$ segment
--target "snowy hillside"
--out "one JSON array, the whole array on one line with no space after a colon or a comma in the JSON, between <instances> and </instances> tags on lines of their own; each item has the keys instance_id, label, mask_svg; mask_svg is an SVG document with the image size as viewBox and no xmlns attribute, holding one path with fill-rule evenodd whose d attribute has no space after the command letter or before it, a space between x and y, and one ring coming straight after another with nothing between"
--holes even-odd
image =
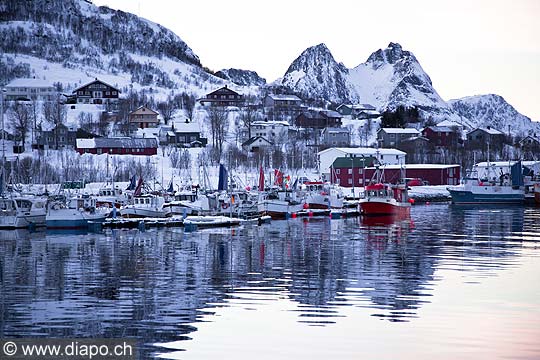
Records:
<instances>
[{"instance_id":1,"label":"snowy hillside","mask_svg":"<svg viewBox=\"0 0 540 360\"><path fill-rule=\"evenodd\" d=\"M475 127L485 127L490 126L501 131L506 133L510 130L511 133L517 135L540 134L540 123L531 121L531 119L521 114L501 96L493 94L487 95L480 95L461 98L448 101L453 110L459 115L470 120Z\"/></svg>"},{"instance_id":2,"label":"snowy hillside","mask_svg":"<svg viewBox=\"0 0 540 360\"><path fill-rule=\"evenodd\" d=\"M0 8L0 15L4 21L0 25L0 47L2 51L0 58L0 83L6 83L17 77L35 77L61 83L65 90L73 89L96 77L121 88L132 84L136 88L151 88L168 94L171 90L188 92L200 95L229 82L208 73L201 65L199 59L189 46L175 34L162 26L128 13L94 5L82 0L41 0L29 1L7 0Z\"/></svg>"}]
</instances>

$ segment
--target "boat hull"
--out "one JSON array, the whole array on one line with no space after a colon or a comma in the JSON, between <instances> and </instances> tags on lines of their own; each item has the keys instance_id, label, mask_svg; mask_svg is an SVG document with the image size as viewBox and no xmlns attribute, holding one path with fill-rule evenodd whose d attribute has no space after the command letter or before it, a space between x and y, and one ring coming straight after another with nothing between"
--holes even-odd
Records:
<instances>
[{"instance_id":1,"label":"boat hull","mask_svg":"<svg viewBox=\"0 0 540 360\"><path fill-rule=\"evenodd\" d=\"M156 209L156 210L152 209L140 208L124 208L120 210L121 216L127 218L139 218L143 217L158 218L163 218L167 216L167 213L163 210Z\"/></svg>"},{"instance_id":2,"label":"boat hull","mask_svg":"<svg viewBox=\"0 0 540 360\"><path fill-rule=\"evenodd\" d=\"M408 203L401 203L393 201L381 200L368 200L366 201L362 201L359 203L360 213L365 216L385 216L389 215L408 216L410 215L410 211L411 205Z\"/></svg>"},{"instance_id":3,"label":"boat hull","mask_svg":"<svg viewBox=\"0 0 540 360\"><path fill-rule=\"evenodd\" d=\"M83 212L71 209L61 209L59 210L53 210L48 213L46 219L46 227L52 229L75 229L86 228L89 226L89 222L103 222L108 215L108 213L103 211L89 212Z\"/></svg>"},{"instance_id":4,"label":"boat hull","mask_svg":"<svg viewBox=\"0 0 540 360\"><path fill-rule=\"evenodd\" d=\"M522 204L524 201L524 193L517 190L513 192L474 192L470 190L464 190L448 189L452 198L452 203L457 204Z\"/></svg>"},{"instance_id":5,"label":"boat hull","mask_svg":"<svg viewBox=\"0 0 540 360\"><path fill-rule=\"evenodd\" d=\"M41 215L30 215L26 216L22 215L14 215L0 216L0 229L4 229L25 228L32 226L36 226L36 227L45 225L45 215L44 213Z\"/></svg>"}]
</instances>

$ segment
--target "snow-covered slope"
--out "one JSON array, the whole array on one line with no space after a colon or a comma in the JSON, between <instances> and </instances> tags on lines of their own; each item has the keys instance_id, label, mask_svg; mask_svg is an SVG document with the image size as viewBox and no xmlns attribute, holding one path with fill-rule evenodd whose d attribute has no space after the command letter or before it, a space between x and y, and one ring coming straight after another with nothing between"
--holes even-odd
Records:
<instances>
[{"instance_id":1,"label":"snow-covered slope","mask_svg":"<svg viewBox=\"0 0 540 360\"><path fill-rule=\"evenodd\" d=\"M62 83L65 89L71 89L80 85L95 77L105 78L111 83L121 87L129 85L157 89L164 89L163 93L168 93L174 89L191 92L200 95L209 90L214 89L228 82L209 73L201 66L199 59L189 46L174 33L158 24L125 12L97 6L83 0L35 0L31 1L5 0L0 7L0 16L3 20L0 26L0 63L0 83L5 83L16 77L36 77ZM61 66L62 71L53 73L49 69Z\"/></svg>"},{"instance_id":2,"label":"snow-covered slope","mask_svg":"<svg viewBox=\"0 0 540 360\"><path fill-rule=\"evenodd\" d=\"M521 114L501 96L492 94L481 95L465 97L460 99L449 100L448 103L455 112L459 115L470 120L475 127L485 127L490 126L501 131L507 133L509 129L511 133L515 135L526 135L534 133L540 134L540 123L531 121L531 119Z\"/></svg>"}]
</instances>

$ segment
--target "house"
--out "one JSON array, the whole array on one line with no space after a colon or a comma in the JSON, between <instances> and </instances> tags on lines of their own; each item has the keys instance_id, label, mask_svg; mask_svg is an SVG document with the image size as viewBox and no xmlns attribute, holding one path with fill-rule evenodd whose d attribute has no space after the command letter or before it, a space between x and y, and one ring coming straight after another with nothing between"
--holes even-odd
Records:
<instances>
[{"instance_id":1,"label":"house","mask_svg":"<svg viewBox=\"0 0 540 360\"><path fill-rule=\"evenodd\" d=\"M273 143L269 141L261 136L255 136L242 143L242 148L246 151L253 152L257 152L265 148L267 148L273 146Z\"/></svg>"},{"instance_id":2,"label":"house","mask_svg":"<svg viewBox=\"0 0 540 360\"><path fill-rule=\"evenodd\" d=\"M158 117L159 113L151 109L146 106L141 106L128 114L128 120L131 127L135 128L139 128L143 129L151 127L156 127L159 122Z\"/></svg>"},{"instance_id":3,"label":"house","mask_svg":"<svg viewBox=\"0 0 540 360\"><path fill-rule=\"evenodd\" d=\"M487 128L477 128L467 133L467 141L471 143L475 143L481 145L490 143L491 144L497 144L502 143L505 135L501 132L488 126Z\"/></svg>"},{"instance_id":4,"label":"house","mask_svg":"<svg viewBox=\"0 0 540 360\"><path fill-rule=\"evenodd\" d=\"M52 101L58 96L58 92L50 81L32 78L20 78L12 81L5 86L5 90L4 99L8 101L15 101L22 100L20 101L31 100Z\"/></svg>"},{"instance_id":5,"label":"house","mask_svg":"<svg viewBox=\"0 0 540 360\"><path fill-rule=\"evenodd\" d=\"M436 124L437 127L447 127L458 132L459 133L463 133L464 129L465 131L465 126L459 123L449 120L445 120Z\"/></svg>"},{"instance_id":6,"label":"house","mask_svg":"<svg viewBox=\"0 0 540 360\"><path fill-rule=\"evenodd\" d=\"M374 166L376 162L376 158L371 156L367 157L360 156L356 157L337 157L332 164L331 169L331 182L344 187L363 186L371 178L366 178L365 168L368 167Z\"/></svg>"},{"instance_id":7,"label":"house","mask_svg":"<svg viewBox=\"0 0 540 360\"><path fill-rule=\"evenodd\" d=\"M350 146L350 133L349 129L345 128L326 128L322 130L321 139L321 145L326 145L330 147L346 147Z\"/></svg>"},{"instance_id":8,"label":"house","mask_svg":"<svg viewBox=\"0 0 540 360\"><path fill-rule=\"evenodd\" d=\"M355 119L362 119L375 118L380 116L381 114L377 111L375 107L369 104L342 104L335 110L344 116L349 116Z\"/></svg>"},{"instance_id":9,"label":"house","mask_svg":"<svg viewBox=\"0 0 540 360\"><path fill-rule=\"evenodd\" d=\"M315 111L317 110L308 110L303 112L295 118L295 123L297 127L317 129L322 129L328 127L341 127L342 123L342 115L335 111L327 110Z\"/></svg>"},{"instance_id":10,"label":"house","mask_svg":"<svg viewBox=\"0 0 540 360\"><path fill-rule=\"evenodd\" d=\"M330 179L331 167L337 157L358 157L362 158L375 157L379 163L386 165L391 165L405 164L406 153L397 149L379 148L380 149L373 148L357 147L359 148L341 147L332 147L318 152L319 171L326 179Z\"/></svg>"},{"instance_id":11,"label":"house","mask_svg":"<svg viewBox=\"0 0 540 360\"><path fill-rule=\"evenodd\" d=\"M208 139L201 136L201 131L199 125L200 123L187 121L181 122L174 122L169 129L164 129L165 139L165 143L179 146L184 147L204 147L208 144Z\"/></svg>"},{"instance_id":12,"label":"house","mask_svg":"<svg viewBox=\"0 0 540 360\"><path fill-rule=\"evenodd\" d=\"M460 173L460 165L423 164L404 164L402 165L388 165L384 166L384 177L386 182L393 183L399 183L402 177L409 178L416 178L432 185L456 185L460 183L461 174ZM375 173L376 169L375 167L370 167L365 169L365 175L366 179L371 179Z\"/></svg>"},{"instance_id":13,"label":"house","mask_svg":"<svg viewBox=\"0 0 540 360\"><path fill-rule=\"evenodd\" d=\"M114 87L102 81L95 78L95 80L78 88L74 89L72 93L75 98L76 103L91 104L98 104L117 103L119 98L121 91Z\"/></svg>"},{"instance_id":14,"label":"house","mask_svg":"<svg viewBox=\"0 0 540 360\"><path fill-rule=\"evenodd\" d=\"M302 106L302 100L298 96L294 95L290 95L284 94L280 95L274 94L269 94L264 98L263 102L265 114L267 119L277 121L284 120L288 120L296 118L302 111L306 110L306 107Z\"/></svg>"},{"instance_id":15,"label":"house","mask_svg":"<svg viewBox=\"0 0 540 360\"><path fill-rule=\"evenodd\" d=\"M407 153L409 162L413 163L420 162L424 159L424 155L428 152L433 149L433 147L430 140L422 136L418 136L403 140L399 145L398 148L403 151Z\"/></svg>"},{"instance_id":16,"label":"house","mask_svg":"<svg viewBox=\"0 0 540 360\"><path fill-rule=\"evenodd\" d=\"M520 147L524 149L526 148L531 149L536 149L540 148L540 141L536 138L530 135L529 135L522 139L518 142L519 146Z\"/></svg>"},{"instance_id":17,"label":"house","mask_svg":"<svg viewBox=\"0 0 540 360\"><path fill-rule=\"evenodd\" d=\"M92 138L90 139L76 139L76 149L81 155L85 153L96 154L127 155L157 155L158 141L154 138Z\"/></svg>"},{"instance_id":18,"label":"house","mask_svg":"<svg viewBox=\"0 0 540 360\"><path fill-rule=\"evenodd\" d=\"M288 138L289 128L289 123L286 121L254 121L251 126L251 131L252 137L260 136L264 138L273 143L277 141L285 142ZM243 133L247 133L246 129Z\"/></svg>"},{"instance_id":19,"label":"house","mask_svg":"<svg viewBox=\"0 0 540 360\"><path fill-rule=\"evenodd\" d=\"M87 138L100 137L84 130L71 125L69 126L63 124L59 124L55 127L51 127L46 130L43 130L37 134L35 143L31 146L35 149L45 150L50 149L54 149L56 150L66 148L75 149L76 145L76 138Z\"/></svg>"},{"instance_id":20,"label":"house","mask_svg":"<svg viewBox=\"0 0 540 360\"><path fill-rule=\"evenodd\" d=\"M435 146L448 147L456 145L459 139L459 134L456 129L444 126L431 126L423 129L421 133L423 137L427 139Z\"/></svg>"},{"instance_id":21,"label":"house","mask_svg":"<svg viewBox=\"0 0 540 360\"><path fill-rule=\"evenodd\" d=\"M217 106L237 106L241 104L244 100L242 95L229 88L225 84L225 86L208 94L203 98L198 100L203 106L206 103Z\"/></svg>"},{"instance_id":22,"label":"house","mask_svg":"<svg viewBox=\"0 0 540 360\"><path fill-rule=\"evenodd\" d=\"M419 131L413 128L380 128L377 132L377 139L379 147L391 147L398 146L403 140L408 139L412 137L416 137L420 135Z\"/></svg>"}]
</instances>

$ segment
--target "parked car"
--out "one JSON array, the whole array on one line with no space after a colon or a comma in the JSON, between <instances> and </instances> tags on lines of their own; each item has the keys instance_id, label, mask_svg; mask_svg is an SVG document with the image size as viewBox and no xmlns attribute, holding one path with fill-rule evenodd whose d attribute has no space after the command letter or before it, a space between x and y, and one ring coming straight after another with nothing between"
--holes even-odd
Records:
<instances>
[{"instance_id":1,"label":"parked car","mask_svg":"<svg viewBox=\"0 0 540 360\"><path fill-rule=\"evenodd\" d=\"M406 185L409 186L420 186L424 185L424 181L420 178L405 178Z\"/></svg>"}]
</instances>

